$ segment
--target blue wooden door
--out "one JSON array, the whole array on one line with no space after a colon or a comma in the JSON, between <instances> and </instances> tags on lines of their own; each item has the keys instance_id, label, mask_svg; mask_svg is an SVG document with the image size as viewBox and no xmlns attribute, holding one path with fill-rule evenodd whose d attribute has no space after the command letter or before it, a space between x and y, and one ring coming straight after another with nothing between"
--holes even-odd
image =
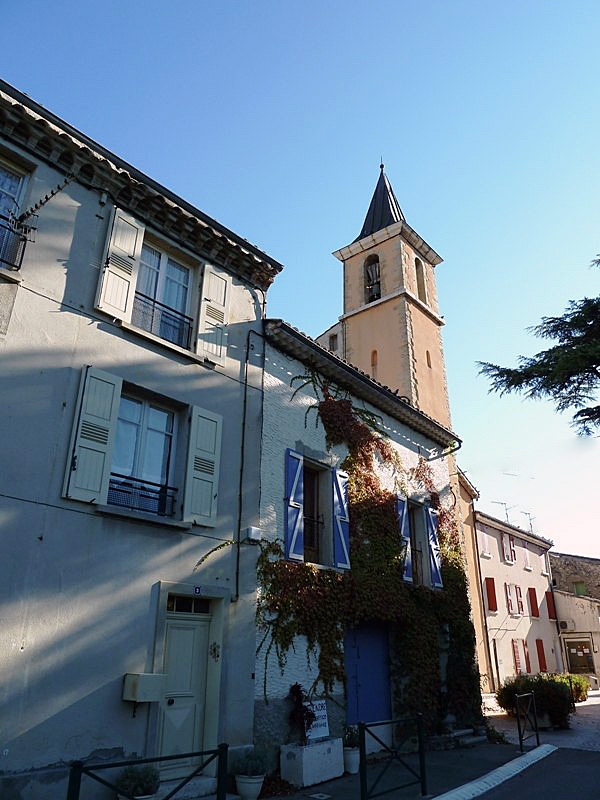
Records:
<instances>
[{"instance_id":1,"label":"blue wooden door","mask_svg":"<svg viewBox=\"0 0 600 800\"><path fill-rule=\"evenodd\" d=\"M388 637L385 625L370 624L351 629L346 635L344 643L345 666L347 678L347 724L355 724L360 721L368 723L391 719L391 702Z\"/></svg>"}]
</instances>

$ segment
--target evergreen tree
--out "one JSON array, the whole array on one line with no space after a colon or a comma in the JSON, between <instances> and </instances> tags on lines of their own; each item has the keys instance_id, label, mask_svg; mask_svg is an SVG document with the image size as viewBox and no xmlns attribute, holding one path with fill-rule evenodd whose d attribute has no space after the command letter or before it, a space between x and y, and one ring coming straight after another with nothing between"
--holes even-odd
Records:
<instances>
[{"instance_id":1,"label":"evergreen tree","mask_svg":"<svg viewBox=\"0 0 600 800\"><path fill-rule=\"evenodd\" d=\"M557 317L543 317L540 324L530 329L537 337L556 341L553 346L530 357L519 356L519 366L514 368L503 367L487 362L478 362L480 372L491 379L491 390L501 393L523 392L526 397L552 399L556 404L557 410L577 409L571 422L580 434L590 434L600 428L600 407L597 403L600 390L600 296L570 302L564 313ZM600 266L600 255L592 263Z\"/></svg>"}]
</instances>

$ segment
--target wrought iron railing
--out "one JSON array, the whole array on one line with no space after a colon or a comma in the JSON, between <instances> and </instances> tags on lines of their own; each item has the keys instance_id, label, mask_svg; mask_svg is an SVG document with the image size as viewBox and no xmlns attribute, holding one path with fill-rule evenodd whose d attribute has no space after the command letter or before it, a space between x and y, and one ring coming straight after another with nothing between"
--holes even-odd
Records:
<instances>
[{"instance_id":1,"label":"wrought iron railing","mask_svg":"<svg viewBox=\"0 0 600 800\"><path fill-rule=\"evenodd\" d=\"M367 800L397 791L411 786L420 785L421 796L427 796L427 781L425 755L425 739L422 713L414 716L367 724L360 722L358 726L359 730L360 767L360 794L361 800ZM373 783L369 787L367 771L367 736L371 737L384 752L385 756L377 761L381 768ZM388 770L393 763L398 763L412 776L412 780L400 785L377 789ZM418 754L418 766L410 763L406 758L407 752L403 749L407 743L411 743L416 739ZM394 746L390 745L373 731L383 726L391 726L394 731Z\"/></svg>"},{"instance_id":2,"label":"wrought iron railing","mask_svg":"<svg viewBox=\"0 0 600 800\"><path fill-rule=\"evenodd\" d=\"M177 488L148 481L141 481L134 478L116 473L111 473L108 492L108 504L162 516L173 516L175 511L175 504L177 492Z\"/></svg>"},{"instance_id":3,"label":"wrought iron railing","mask_svg":"<svg viewBox=\"0 0 600 800\"><path fill-rule=\"evenodd\" d=\"M21 266L27 240L27 233L24 227L19 224L14 217L0 215L0 263L6 265L12 269L18 270Z\"/></svg>"},{"instance_id":4,"label":"wrought iron railing","mask_svg":"<svg viewBox=\"0 0 600 800\"><path fill-rule=\"evenodd\" d=\"M161 800L170 800L190 781L199 774L213 761L217 760L217 781L216 800L226 800L228 744L219 744L216 750L202 751L175 755L87 765L80 761L71 762L66 800L79 800L80 796L82 779L84 775L116 792L117 788L113 782L96 774L97 772L116 769L134 765L163 763L184 758L203 758L202 762L187 777L183 778L177 786L161 798ZM120 789L119 794L132 800L132 796Z\"/></svg>"},{"instance_id":5,"label":"wrought iron railing","mask_svg":"<svg viewBox=\"0 0 600 800\"><path fill-rule=\"evenodd\" d=\"M146 295L136 292L134 299L132 315L132 324L161 338L185 349L190 348L193 319L169 307Z\"/></svg>"},{"instance_id":6,"label":"wrought iron railing","mask_svg":"<svg viewBox=\"0 0 600 800\"><path fill-rule=\"evenodd\" d=\"M520 750L524 751L524 742L535 737L538 748L540 744L537 714L534 692L515 695L515 710L517 721Z\"/></svg>"}]
</instances>

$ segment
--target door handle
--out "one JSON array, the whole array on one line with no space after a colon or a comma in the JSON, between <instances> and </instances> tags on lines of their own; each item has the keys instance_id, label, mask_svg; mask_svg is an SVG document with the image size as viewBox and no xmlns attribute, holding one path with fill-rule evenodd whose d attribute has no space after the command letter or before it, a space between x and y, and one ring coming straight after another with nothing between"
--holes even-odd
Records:
<instances>
[{"instance_id":1,"label":"door handle","mask_svg":"<svg viewBox=\"0 0 600 800\"><path fill-rule=\"evenodd\" d=\"M167 705L171 706L175 703L174 698L168 698L167 703Z\"/></svg>"}]
</instances>

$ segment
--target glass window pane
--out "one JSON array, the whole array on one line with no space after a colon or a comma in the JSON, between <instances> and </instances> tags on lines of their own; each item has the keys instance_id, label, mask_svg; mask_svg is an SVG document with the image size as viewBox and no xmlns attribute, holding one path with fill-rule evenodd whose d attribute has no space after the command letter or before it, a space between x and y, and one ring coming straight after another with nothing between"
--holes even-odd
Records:
<instances>
[{"instance_id":1,"label":"glass window pane","mask_svg":"<svg viewBox=\"0 0 600 800\"><path fill-rule=\"evenodd\" d=\"M167 306L184 314L187 307L187 295L189 280L189 270L185 268L170 259L168 259L163 302Z\"/></svg>"},{"instance_id":2,"label":"glass window pane","mask_svg":"<svg viewBox=\"0 0 600 800\"><path fill-rule=\"evenodd\" d=\"M167 472L170 458L171 436L158 431L148 430L145 445L144 462L142 468L140 477L144 480L150 481L161 484L167 484Z\"/></svg>"},{"instance_id":3,"label":"glass window pane","mask_svg":"<svg viewBox=\"0 0 600 800\"><path fill-rule=\"evenodd\" d=\"M122 420L118 420L116 438L113 453L111 471L123 475L131 476L135 475L134 467L139 438L139 425Z\"/></svg>"},{"instance_id":4,"label":"glass window pane","mask_svg":"<svg viewBox=\"0 0 600 800\"><path fill-rule=\"evenodd\" d=\"M140 260L140 266L136 289L139 292L155 299L157 290L160 264L160 252L149 246L144 244L142 248Z\"/></svg>"},{"instance_id":5,"label":"glass window pane","mask_svg":"<svg viewBox=\"0 0 600 800\"><path fill-rule=\"evenodd\" d=\"M148 414L148 427L154 430L164 432L171 433L173 429L173 414L165 410L150 406Z\"/></svg>"}]
</instances>

